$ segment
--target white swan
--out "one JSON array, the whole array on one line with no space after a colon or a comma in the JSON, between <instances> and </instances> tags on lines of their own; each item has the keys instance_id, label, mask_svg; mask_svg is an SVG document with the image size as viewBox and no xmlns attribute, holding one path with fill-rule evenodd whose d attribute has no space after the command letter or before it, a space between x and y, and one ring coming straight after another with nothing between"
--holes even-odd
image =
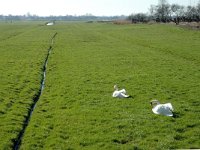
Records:
<instances>
[{"instance_id":1,"label":"white swan","mask_svg":"<svg viewBox=\"0 0 200 150\"><path fill-rule=\"evenodd\" d=\"M47 26L51 26L55 24L54 22L50 22L46 23Z\"/></svg>"},{"instance_id":2,"label":"white swan","mask_svg":"<svg viewBox=\"0 0 200 150\"><path fill-rule=\"evenodd\" d=\"M173 116L173 112L174 110L171 103L161 104L160 103L158 100L153 100L152 99L151 104L153 108L152 109L153 113L167 116Z\"/></svg>"},{"instance_id":3,"label":"white swan","mask_svg":"<svg viewBox=\"0 0 200 150\"><path fill-rule=\"evenodd\" d=\"M114 85L114 87L115 91L113 92L112 97L123 98L128 98L129 96L130 95L126 95L126 90L125 89L119 90L118 89L117 85Z\"/></svg>"}]
</instances>

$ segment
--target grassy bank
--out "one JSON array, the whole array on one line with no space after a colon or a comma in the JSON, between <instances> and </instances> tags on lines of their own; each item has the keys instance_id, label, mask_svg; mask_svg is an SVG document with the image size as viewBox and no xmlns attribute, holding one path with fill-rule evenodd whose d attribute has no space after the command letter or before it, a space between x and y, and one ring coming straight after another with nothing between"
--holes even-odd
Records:
<instances>
[{"instance_id":1,"label":"grassy bank","mask_svg":"<svg viewBox=\"0 0 200 150\"><path fill-rule=\"evenodd\" d=\"M49 44L49 40L53 32L52 29L48 29L44 27L40 26L36 23L31 23L19 22L9 23L1 22L0 25L0 33L1 31L0 40L0 92L0 149L12 149L13 144L18 136L23 127L24 121L33 102L34 97L38 93L42 76L42 68Z\"/></svg>"},{"instance_id":2,"label":"grassy bank","mask_svg":"<svg viewBox=\"0 0 200 150\"><path fill-rule=\"evenodd\" d=\"M13 144L22 128L25 119L35 96L39 90L42 76L43 65L46 57L52 35L57 32L52 51L49 57L45 82L45 88L38 102L25 132L20 149L142 149L163 149L200 148L199 138L200 132L200 103L199 99L200 83L200 42L200 32L167 25L121 25L72 22L59 22L54 26L42 26L40 22L20 22L8 23L0 22L0 29L0 118L0 149L12 149ZM171 102L175 110L175 117L173 118L153 114L149 102L153 99L159 99L162 103ZM115 99L111 97L114 84L118 84L120 88L125 88L132 98L128 99Z\"/></svg>"},{"instance_id":3,"label":"grassy bank","mask_svg":"<svg viewBox=\"0 0 200 150\"><path fill-rule=\"evenodd\" d=\"M55 26L58 35L56 38L55 45L49 59L45 89L40 100L37 105L25 134L21 148L24 149L125 149L163 149L186 148L200 148L199 138L200 132L199 109L200 71L199 66L200 32L188 30L165 25L126 25L120 26L108 24L60 23ZM149 103L151 99L157 99L164 103L171 102L175 109L176 117L174 118L159 116L152 113ZM111 96L114 84L118 84L121 88L125 87L127 91L134 98L126 99L113 99Z\"/></svg>"}]
</instances>

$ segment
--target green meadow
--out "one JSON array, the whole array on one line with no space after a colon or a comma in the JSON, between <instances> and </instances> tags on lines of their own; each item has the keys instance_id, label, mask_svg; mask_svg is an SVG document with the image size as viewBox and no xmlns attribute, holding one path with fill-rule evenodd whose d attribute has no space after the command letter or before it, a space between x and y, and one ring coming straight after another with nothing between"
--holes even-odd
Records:
<instances>
[{"instance_id":1,"label":"green meadow","mask_svg":"<svg viewBox=\"0 0 200 150\"><path fill-rule=\"evenodd\" d=\"M42 76L42 68L49 44L49 40L53 33L52 31L43 27L39 27L38 24L25 22L22 23L18 22L12 24L1 22L0 25L0 83L0 145L0 149L8 149L12 147L13 143L22 129L23 123L33 102L34 97L38 93Z\"/></svg>"},{"instance_id":2,"label":"green meadow","mask_svg":"<svg viewBox=\"0 0 200 150\"><path fill-rule=\"evenodd\" d=\"M119 25L100 23L68 22L58 22L53 26L45 26L40 22L15 22L11 24L0 22L0 29L0 118L0 149L13 149L13 145L23 127L24 121L36 95L40 89L44 63L51 41L52 36L57 32L53 47L48 59L44 91L38 101L22 138L20 149L24 150L31 149L92 149L114 149L179 149L200 148L200 42L200 31L190 30L170 25L160 24L147 25L149 24ZM153 114L149 101L156 99L163 103L171 102L175 110L175 117L162 116ZM126 89L131 98L123 99L112 98L113 87L115 84Z\"/></svg>"}]
</instances>

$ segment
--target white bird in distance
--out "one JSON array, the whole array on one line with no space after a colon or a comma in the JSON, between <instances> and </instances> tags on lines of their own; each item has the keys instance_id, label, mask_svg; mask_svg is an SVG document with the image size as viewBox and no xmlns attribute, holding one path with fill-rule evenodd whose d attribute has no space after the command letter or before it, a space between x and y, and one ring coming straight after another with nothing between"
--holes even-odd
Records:
<instances>
[{"instance_id":1,"label":"white bird in distance","mask_svg":"<svg viewBox=\"0 0 200 150\"><path fill-rule=\"evenodd\" d=\"M117 86L118 85L114 85L114 91L112 95L112 97L123 98L127 98L130 96L126 94L126 90L125 89L119 90Z\"/></svg>"}]
</instances>

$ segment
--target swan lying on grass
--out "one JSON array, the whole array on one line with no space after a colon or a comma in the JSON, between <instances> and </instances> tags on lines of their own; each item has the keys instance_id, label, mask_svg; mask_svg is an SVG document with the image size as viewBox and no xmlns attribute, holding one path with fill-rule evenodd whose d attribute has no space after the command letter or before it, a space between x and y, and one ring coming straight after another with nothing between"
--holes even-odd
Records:
<instances>
[{"instance_id":1,"label":"swan lying on grass","mask_svg":"<svg viewBox=\"0 0 200 150\"><path fill-rule=\"evenodd\" d=\"M117 85L114 85L114 87L115 91L113 92L112 97L123 98L128 98L129 96L130 95L126 95L126 90L125 89L119 90L118 89Z\"/></svg>"},{"instance_id":2,"label":"swan lying on grass","mask_svg":"<svg viewBox=\"0 0 200 150\"><path fill-rule=\"evenodd\" d=\"M160 104L161 103L157 100L153 100L150 102L153 108L152 109L153 113L167 116L173 116L173 108L171 104L172 103Z\"/></svg>"},{"instance_id":3,"label":"swan lying on grass","mask_svg":"<svg viewBox=\"0 0 200 150\"><path fill-rule=\"evenodd\" d=\"M46 23L47 26L51 26L54 25L54 22L50 22Z\"/></svg>"}]
</instances>

